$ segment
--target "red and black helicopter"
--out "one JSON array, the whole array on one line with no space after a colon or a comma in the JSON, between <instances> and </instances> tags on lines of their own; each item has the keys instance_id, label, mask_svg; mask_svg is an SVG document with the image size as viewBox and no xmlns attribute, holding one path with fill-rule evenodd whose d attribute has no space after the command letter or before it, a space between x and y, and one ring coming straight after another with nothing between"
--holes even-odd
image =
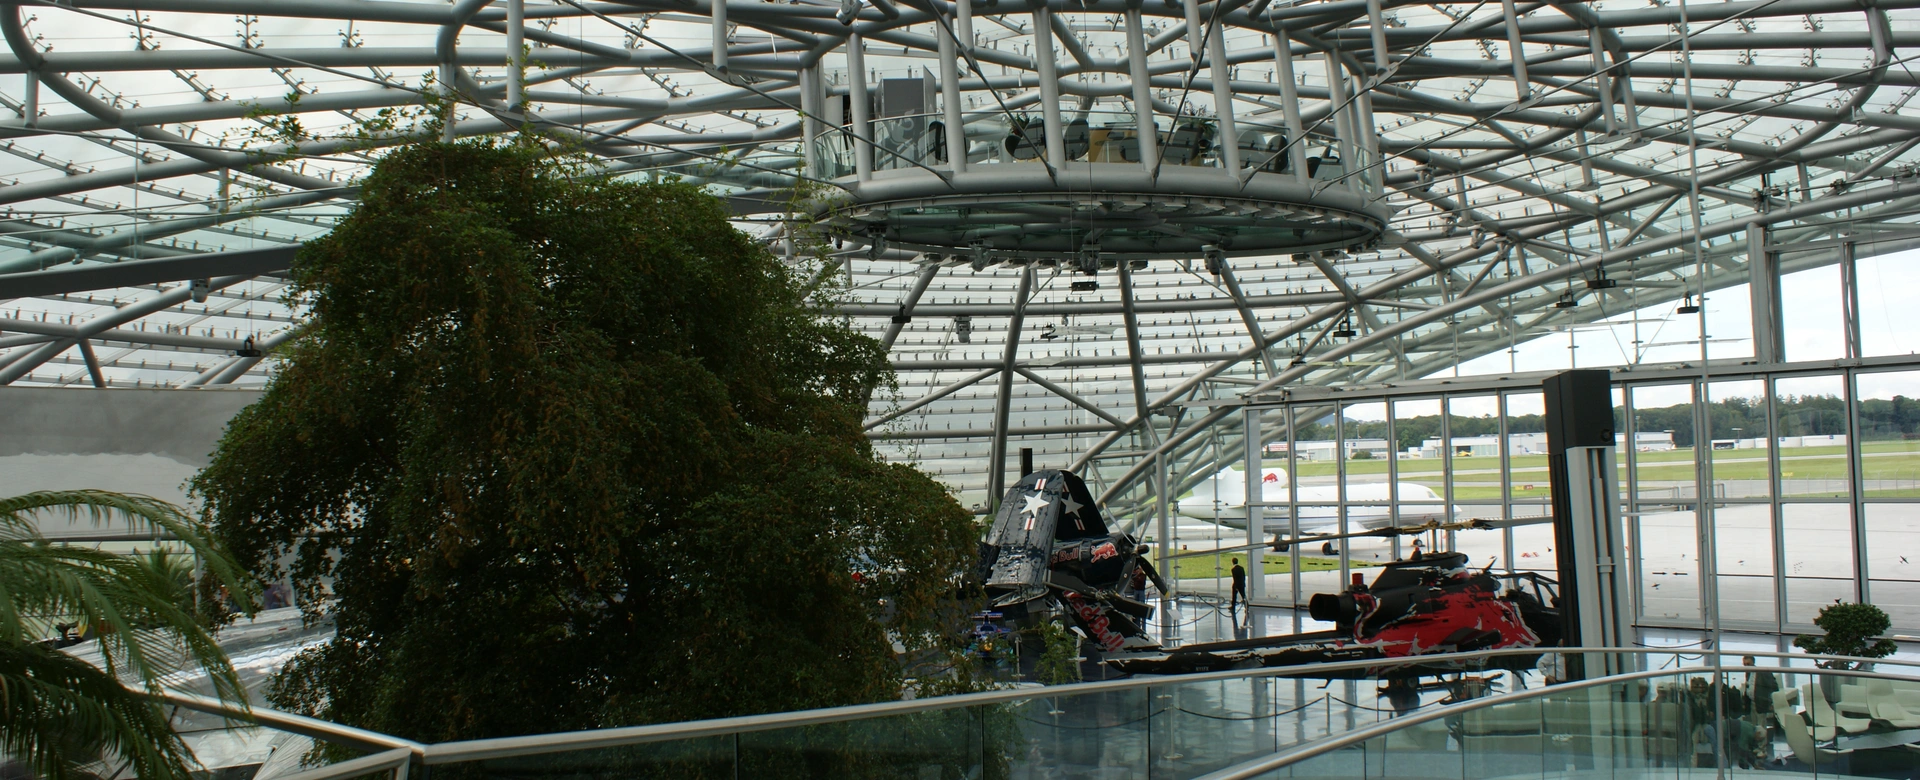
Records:
<instances>
[{"instance_id":1,"label":"red and black helicopter","mask_svg":"<svg viewBox=\"0 0 1920 780\"><path fill-rule=\"evenodd\" d=\"M1308 603L1311 617L1336 625L1329 631L1198 644L1165 650L1145 630L1154 608L1143 600L1145 580L1167 593L1167 586L1145 557L1150 549L1127 534L1110 531L1082 480L1069 472L1049 470L1029 474L1010 490L981 549L980 573L993 606L1019 623L1065 616L1100 649L1108 666L1129 674L1173 674L1344 661L1382 660L1475 650L1558 646L1562 636L1555 581L1533 573L1499 573L1470 569L1465 553L1437 553L1386 565L1369 585L1359 581L1339 594L1315 594ZM1410 677L1463 671L1453 664L1397 664L1353 671L1352 677ZM1496 656L1487 663L1504 668L1530 668L1538 656Z\"/></svg>"}]
</instances>

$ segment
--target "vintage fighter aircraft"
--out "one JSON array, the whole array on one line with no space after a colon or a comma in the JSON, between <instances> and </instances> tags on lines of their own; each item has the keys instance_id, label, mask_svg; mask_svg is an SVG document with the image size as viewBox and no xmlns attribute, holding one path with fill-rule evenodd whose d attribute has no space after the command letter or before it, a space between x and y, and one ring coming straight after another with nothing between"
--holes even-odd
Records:
<instances>
[{"instance_id":1,"label":"vintage fighter aircraft","mask_svg":"<svg viewBox=\"0 0 1920 780\"><path fill-rule=\"evenodd\" d=\"M1046 470L1027 475L1010 489L981 548L979 572L992 606L1017 624L1044 619L1063 613L1093 642L1108 653L1130 648L1158 648L1144 628L1154 608L1140 600L1147 580L1165 592L1167 586L1144 556L1148 549L1130 535L1111 531L1082 480L1068 471Z\"/></svg>"}]
</instances>

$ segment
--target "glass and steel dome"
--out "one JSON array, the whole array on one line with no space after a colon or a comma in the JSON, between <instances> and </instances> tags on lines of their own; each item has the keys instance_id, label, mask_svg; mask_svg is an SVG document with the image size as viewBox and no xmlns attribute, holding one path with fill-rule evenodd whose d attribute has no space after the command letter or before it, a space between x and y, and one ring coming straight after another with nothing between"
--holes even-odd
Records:
<instances>
[{"instance_id":1,"label":"glass and steel dome","mask_svg":"<svg viewBox=\"0 0 1920 780\"><path fill-rule=\"evenodd\" d=\"M1207 402L1312 385L1372 383L1427 377L1544 337L1658 308L1701 318L1684 344L1635 339L1629 360L1779 359L1757 344L1716 344L1698 302L1802 261L1750 263L1767 245L1851 235L1906 236L1917 197L1920 2L1828 0L1429 3L1388 0L784 0L454 0L77 0L1 4L0 126L0 384L180 388L260 385L299 314L281 300L291 250L352 212L358 180L389 146L424 137L465 138L533 129L597 157L611 177L682 177L730 200L743 229L834 281L837 312L890 347L901 388L874 405L870 431L887 456L920 462L978 506L998 490L1010 452L1031 446L1042 466L1068 467L1138 452L1212 414Z\"/></svg>"}]
</instances>

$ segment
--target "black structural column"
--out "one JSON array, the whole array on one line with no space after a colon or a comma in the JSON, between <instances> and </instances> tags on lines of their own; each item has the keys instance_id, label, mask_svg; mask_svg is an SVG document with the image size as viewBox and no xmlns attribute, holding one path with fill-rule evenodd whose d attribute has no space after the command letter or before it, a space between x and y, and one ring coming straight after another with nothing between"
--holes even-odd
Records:
<instances>
[{"instance_id":1,"label":"black structural column","mask_svg":"<svg viewBox=\"0 0 1920 780\"><path fill-rule=\"evenodd\" d=\"M1624 528L1619 514L1618 483L1615 462L1615 427L1608 370L1574 370L1551 377L1543 383L1550 474L1564 646L1624 647L1632 642ZM1567 657L1566 675L1569 680L1625 672L1631 660L1623 655L1605 654L1591 658Z\"/></svg>"}]
</instances>

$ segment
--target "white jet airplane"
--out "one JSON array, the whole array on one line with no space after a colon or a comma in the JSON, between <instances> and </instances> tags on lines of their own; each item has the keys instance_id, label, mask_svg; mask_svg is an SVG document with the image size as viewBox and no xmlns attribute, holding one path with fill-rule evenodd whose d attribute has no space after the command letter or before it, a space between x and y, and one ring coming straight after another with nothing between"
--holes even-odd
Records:
<instances>
[{"instance_id":1,"label":"white jet airplane","mask_svg":"<svg viewBox=\"0 0 1920 780\"><path fill-rule=\"evenodd\" d=\"M1387 482L1349 483L1346 490L1348 533L1385 528L1394 523L1388 501L1399 503L1399 526L1417 525L1437 520L1451 521L1442 502L1444 497L1425 485L1401 481L1390 486ZM1229 468L1200 483L1188 497L1177 500L1177 511L1183 516L1241 529L1247 528L1245 472ZM1336 484L1300 487L1296 500L1299 507L1299 535L1339 534L1339 519L1336 511L1340 496ZM1266 468L1262 470L1260 498L1262 519L1267 530L1287 534L1291 484L1285 468Z\"/></svg>"}]
</instances>

